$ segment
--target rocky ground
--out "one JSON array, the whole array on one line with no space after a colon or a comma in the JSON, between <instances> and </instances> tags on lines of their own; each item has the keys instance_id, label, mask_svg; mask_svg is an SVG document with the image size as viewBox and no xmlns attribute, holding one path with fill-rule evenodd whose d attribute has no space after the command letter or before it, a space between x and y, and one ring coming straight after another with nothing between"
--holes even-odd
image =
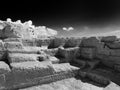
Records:
<instances>
[{"instance_id":1,"label":"rocky ground","mask_svg":"<svg viewBox=\"0 0 120 90\"><path fill-rule=\"evenodd\" d=\"M94 85L88 83L84 83L80 80L78 80L74 78L71 78L67 79L55 82L48 84L40 85L27 88L23 89L18 89L21 90L120 90L120 86L116 85L116 84L111 82L111 84L104 88L100 87L98 87Z\"/></svg>"}]
</instances>

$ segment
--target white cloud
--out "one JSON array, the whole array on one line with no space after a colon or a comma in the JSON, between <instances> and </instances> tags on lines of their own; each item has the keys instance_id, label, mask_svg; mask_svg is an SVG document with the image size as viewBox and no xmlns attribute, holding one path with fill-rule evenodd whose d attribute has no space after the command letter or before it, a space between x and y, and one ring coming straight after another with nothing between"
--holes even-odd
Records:
<instances>
[{"instance_id":1,"label":"white cloud","mask_svg":"<svg viewBox=\"0 0 120 90\"><path fill-rule=\"evenodd\" d=\"M61 28L65 31L71 31L75 29L72 27L65 28L67 27L65 27Z\"/></svg>"}]
</instances>

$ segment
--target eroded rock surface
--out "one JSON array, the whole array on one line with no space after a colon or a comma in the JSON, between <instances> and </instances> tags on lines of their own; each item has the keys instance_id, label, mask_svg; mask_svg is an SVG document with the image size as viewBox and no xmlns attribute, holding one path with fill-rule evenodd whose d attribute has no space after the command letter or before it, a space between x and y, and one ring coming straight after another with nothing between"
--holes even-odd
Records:
<instances>
[{"instance_id":1,"label":"eroded rock surface","mask_svg":"<svg viewBox=\"0 0 120 90\"><path fill-rule=\"evenodd\" d=\"M6 21L1 21L0 24L0 82L0 90L12 90L17 89L24 90L39 89L43 90L47 89L56 90L57 88L61 90L80 90L78 89L85 90L97 90L94 87L101 90L107 90L113 81L115 84L120 85L120 49L120 44L119 39L115 36L110 36L98 38L97 37L79 38L62 38L54 37L57 33L57 32L51 29L47 28L43 26L37 27L33 26L31 21L30 21L23 23L19 22L21 21L13 22L9 19ZM31 87L35 85L39 85L41 86ZM67 79L68 77L68 81L64 80L62 79ZM85 84L87 83L91 83L89 85ZM40 85L42 84L47 84L45 85ZM75 79L70 79L70 78L74 78ZM26 88L26 87L30 87L31 88ZM26 89L21 89L24 88Z\"/></svg>"}]
</instances>

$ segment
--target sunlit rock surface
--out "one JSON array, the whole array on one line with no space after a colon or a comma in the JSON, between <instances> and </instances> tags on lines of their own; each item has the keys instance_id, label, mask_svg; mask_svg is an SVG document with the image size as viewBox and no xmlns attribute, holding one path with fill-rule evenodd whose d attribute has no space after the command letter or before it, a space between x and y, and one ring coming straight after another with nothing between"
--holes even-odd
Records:
<instances>
[{"instance_id":1,"label":"sunlit rock surface","mask_svg":"<svg viewBox=\"0 0 120 90\"><path fill-rule=\"evenodd\" d=\"M51 29L44 26L39 26L37 27L32 24L32 21L28 21L23 23L19 20L15 22L14 23L11 19L7 19L7 21L0 21L0 90L49 90L47 89L54 90L109 90L119 90L120 82L120 39L115 36L97 37L92 37L76 38L72 37L68 38L62 38L56 37L57 33L57 31Z\"/></svg>"}]
</instances>

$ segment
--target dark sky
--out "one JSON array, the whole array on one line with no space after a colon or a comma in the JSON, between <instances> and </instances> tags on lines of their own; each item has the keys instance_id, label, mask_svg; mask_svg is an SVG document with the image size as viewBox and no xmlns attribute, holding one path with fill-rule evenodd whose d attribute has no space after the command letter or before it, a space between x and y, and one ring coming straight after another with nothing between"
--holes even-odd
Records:
<instances>
[{"instance_id":1,"label":"dark sky","mask_svg":"<svg viewBox=\"0 0 120 90\"><path fill-rule=\"evenodd\" d=\"M10 17L13 21L19 19L23 21L32 20L35 25L44 25L49 27L53 27L57 28L58 27L60 28L66 26L83 27L81 26L96 27L104 27L107 25L118 25L120 21L120 1L118 0L79 0L79 2L75 1L77 0L70 1L72 0L67 1L67 0L62 1L58 0L54 1L51 0L42 2L36 2L28 0L31 2L24 2L16 1L16 4L14 4L15 2L11 4L3 6L0 7L1 9L0 17L2 20L6 20L6 18Z\"/></svg>"}]
</instances>

